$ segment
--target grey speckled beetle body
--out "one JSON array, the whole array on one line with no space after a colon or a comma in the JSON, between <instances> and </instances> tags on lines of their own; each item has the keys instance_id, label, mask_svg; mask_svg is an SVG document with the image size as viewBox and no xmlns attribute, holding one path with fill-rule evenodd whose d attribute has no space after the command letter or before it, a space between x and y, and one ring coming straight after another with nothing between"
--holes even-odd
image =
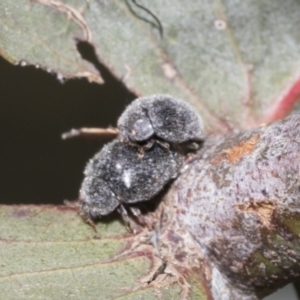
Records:
<instances>
[{"instance_id":1,"label":"grey speckled beetle body","mask_svg":"<svg viewBox=\"0 0 300 300\"><path fill-rule=\"evenodd\" d=\"M121 140L133 143L146 143L154 139L169 143L178 144L189 142L197 142L203 140L204 136L204 131L202 119L195 111L194 109L185 102L174 98L168 95L165 95L155 95L139 98L129 105L121 116L118 121L118 127Z\"/></svg>"},{"instance_id":2,"label":"grey speckled beetle body","mask_svg":"<svg viewBox=\"0 0 300 300\"><path fill-rule=\"evenodd\" d=\"M172 151L167 151L156 144L141 157L137 155L138 151L136 148L117 140L106 145L90 160L85 169L85 178L82 184L80 192L80 211L82 216L87 220L92 220L111 213L117 208L126 221L126 211L122 204L129 204L148 200L161 191L166 184L172 179L176 177L183 162L183 155Z\"/></svg>"}]
</instances>

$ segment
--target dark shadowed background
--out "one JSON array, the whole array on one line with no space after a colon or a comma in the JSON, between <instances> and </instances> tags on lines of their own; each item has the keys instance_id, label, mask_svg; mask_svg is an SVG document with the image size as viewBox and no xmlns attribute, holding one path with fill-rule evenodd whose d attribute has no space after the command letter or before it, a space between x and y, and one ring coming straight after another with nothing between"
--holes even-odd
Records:
<instances>
[{"instance_id":1,"label":"dark shadowed background","mask_svg":"<svg viewBox=\"0 0 300 300\"><path fill-rule=\"evenodd\" d=\"M90 83L86 80L68 80L63 83L58 81L56 76L30 66L28 67L14 66L0 57L0 87L1 93L0 126L1 145L0 150L1 159L0 178L0 202L9 204L24 203L46 204L51 203L60 204L65 199L76 200L83 175L83 170L86 163L102 146L101 142L76 139L64 141L60 137L62 133L72 128L89 127L102 127L115 126L119 115L135 96L131 93L103 67L96 60L90 47L83 43L79 46L82 54L92 60L97 68L101 68L101 73L106 82L102 85Z\"/></svg>"}]
</instances>

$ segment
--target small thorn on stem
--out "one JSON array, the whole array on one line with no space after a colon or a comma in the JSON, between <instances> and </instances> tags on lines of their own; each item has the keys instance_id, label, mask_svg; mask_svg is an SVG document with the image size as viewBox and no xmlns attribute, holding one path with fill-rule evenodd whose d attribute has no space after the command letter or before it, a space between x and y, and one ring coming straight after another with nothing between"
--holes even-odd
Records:
<instances>
[{"instance_id":1,"label":"small thorn on stem","mask_svg":"<svg viewBox=\"0 0 300 300\"><path fill-rule=\"evenodd\" d=\"M114 139L118 134L118 130L113 128L82 128L78 129L72 129L69 131L62 134L61 137L63 140L67 139L79 137L86 138L96 138L103 141L110 140Z\"/></svg>"}]
</instances>

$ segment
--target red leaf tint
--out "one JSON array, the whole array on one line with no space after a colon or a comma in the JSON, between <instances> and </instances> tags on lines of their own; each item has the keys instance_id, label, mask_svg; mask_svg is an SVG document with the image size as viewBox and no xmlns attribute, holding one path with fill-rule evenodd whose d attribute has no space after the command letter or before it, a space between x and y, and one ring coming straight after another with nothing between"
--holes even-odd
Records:
<instances>
[{"instance_id":1,"label":"red leaf tint","mask_svg":"<svg viewBox=\"0 0 300 300\"><path fill-rule=\"evenodd\" d=\"M294 107L300 96L300 78L298 78L282 96L276 103L271 112L266 118L263 123L267 123L275 121L281 119L285 117L291 112Z\"/></svg>"}]
</instances>

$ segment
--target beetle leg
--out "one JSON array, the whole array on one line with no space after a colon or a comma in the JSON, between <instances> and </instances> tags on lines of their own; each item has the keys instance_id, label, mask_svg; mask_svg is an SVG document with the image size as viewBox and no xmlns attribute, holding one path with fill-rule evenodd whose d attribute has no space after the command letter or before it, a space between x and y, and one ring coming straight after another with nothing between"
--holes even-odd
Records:
<instances>
[{"instance_id":1,"label":"beetle leg","mask_svg":"<svg viewBox=\"0 0 300 300\"><path fill-rule=\"evenodd\" d=\"M94 221L90 218L87 218L85 221L92 227L95 233L97 233L96 225Z\"/></svg>"},{"instance_id":2,"label":"beetle leg","mask_svg":"<svg viewBox=\"0 0 300 300\"><path fill-rule=\"evenodd\" d=\"M130 223L130 221L127 211L123 205L121 203L117 209L118 212L120 213L127 228L130 232L134 233L134 231L131 226Z\"/></svg>"},{"instance_id":3,"label":"beetle leg","mask_svg":"<svg viewBox=\"0 0 300 300\"><path fill-rule=\"evenodd\" d=\"M152 139L150 140L146 143L147 144L142 147L144 151L146 151L152 148L155 142L155 141L156 140Z\"/></svg>"},{"instance_id":4,"label":"beetle leg","mask_svg":"<svg viewBox=\"0 0 300 300\"><path fill-rule=\"evenodd\" d=\"M146 225L146 222L144 217L141 212L139 208L135 207L129 207L130 210L134 217L136 217L136 218L141 225Z\"/></svg>"},{"instance_id":5,"label":"beetle leg","mask_svg":"<svg viewBox=\"0 0 300 300\"><path fill-rule=\"evenodd\" d=\"M144 155L146 151L152 148L156 141L153 139L149 140L145 145L139 147L139 152L138 156L139 158L143 158Z\"/></svg>"},{"instance_id":6,"label":"beetle leg","mask_svg":"<svg viewBox=\"0 0 300 300\"><path fill-rule=\"evenodd\" d=\"M79 211L79 215L82 217L83 221L90 225L93 229L96 234L97 232L96 225L94 221L90 218L91 217L87 215L81 211L80 213Z\"/></svg>"},{"instance_id":7,"label":"beetle leg","mask_svg":"<svg viewBox=\"0 0 300 300\"><path fill-rule=\"evenodd\" d=\"M170 144L166 142L159 140L155 141L164 149L168 151L169 153L170 148Z\"/></svg>"}]
</instances>

